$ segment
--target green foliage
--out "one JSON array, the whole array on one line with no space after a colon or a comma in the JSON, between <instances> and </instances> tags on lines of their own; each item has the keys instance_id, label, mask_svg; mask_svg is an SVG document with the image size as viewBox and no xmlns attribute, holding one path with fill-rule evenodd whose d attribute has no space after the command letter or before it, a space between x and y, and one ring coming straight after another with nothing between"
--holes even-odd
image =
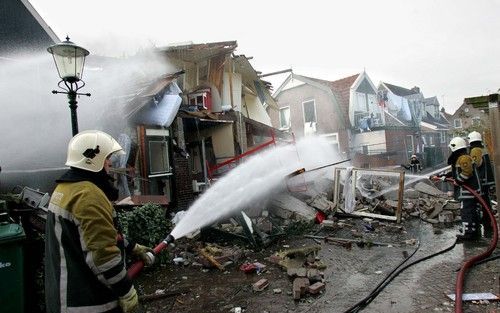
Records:
<instances>
[{"instance_id":1,"label":"green foliage","mask_svg":"<svg viewBox=\"0 0 500 313\"><path fill-rule=\"evenodd\" d=\"M170 233L172 226L171 221L165 217L165 209L156 204L149 203L140 207L136 207L132 210L128 211L118 212L118 221L121 231L131 240L143 245L154 248L159 243ZM168 256L165 252L159 255L160 263L165 263Z\"/></svg>"}]
</instances>

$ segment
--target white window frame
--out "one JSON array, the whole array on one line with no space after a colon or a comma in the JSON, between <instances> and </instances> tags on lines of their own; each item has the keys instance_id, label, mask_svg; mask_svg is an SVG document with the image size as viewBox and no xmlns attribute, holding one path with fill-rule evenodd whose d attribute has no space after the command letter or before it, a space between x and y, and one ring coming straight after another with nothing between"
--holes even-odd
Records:
<instances>
[{"instance_id":1,"label":"white window frame","mask_svg":"<svg viewBox=\"0 0 500 313\"><path fill-rule=\"evenodd\" d=\"M412 135L406 135L405 140L406 146L407 144L406 149L407 159L410 159L410 157L413 153L414 155L414 136ZM408 147L408 144L410 144L410 147Z\"/></svg>"},{"instance_id":2,"label":"white window frame","mask_svg":"<svg viewBox=\"0 0 500 313\"><path fill-rule=\"evenodd\" d=\"M314 113L315 121L313 122L317 123L317 115L316 104L314 99L310 99L302 102L302 106L303 118L304 124L307 123L305 116L305 104L311 102L313 103L314 111Z\"/></svg>"},{"instance_id":3,"label":"white window frame","mask_svg":"<svg viewBox=\"0 0 500 313\"><path fill-rule=\"evenodd\" d=\"M440 143L446 143L446 133L443 131L441 131L440 134Z\"/></svg>"},{"instance_id":4,"label":"white window frame","mask_svg":"<svg viewBox=\"0 0 500 313\"><path fill-rule=\"evenodd\" d=\"M333 145L337 150L340 154L339 136L338 132L335 133L333 133L323 134L320 136L326 138L327 142Z\"/></svg>"},{"instance_id":5,"label":"white window frame","mask_svg":"<svg viewBox=\"0 0 500 313\"><path fill-rule=\"evenodd\" d=\"M454 127L457 128L462 128L462 119L454 119Z\"/></svg>"},{"instance_id":6,"label":"white window frame","mask_svg":"<svg viewBox=\"0 0 500 313\"><path fill-rule=\"evenodd\" d=\"M291 111L290 106L284 106L280 108L279 109L279 129L282 130L287 130L291 128ZM281 110L288 110L288 122L286 126L283 125Z\"/></svg>"}]
</instances>

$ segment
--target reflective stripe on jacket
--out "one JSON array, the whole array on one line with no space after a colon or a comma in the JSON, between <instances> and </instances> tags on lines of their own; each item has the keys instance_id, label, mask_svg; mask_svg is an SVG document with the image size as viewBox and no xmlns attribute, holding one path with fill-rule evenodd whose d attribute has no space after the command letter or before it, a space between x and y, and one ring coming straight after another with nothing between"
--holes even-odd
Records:
<instances>
[{"instance_id":1,"label":"reflective stripe on jacket","mask_svg":"<svg viewBox=\"0 0 500 313\"><path fill-rule=\"evenodd\" d=\"M58 184L51 198L46 222L45 275L47 312L51 313L68 312L105 312L118 307L118 297L125 295L133 285L126 275L124 256L117 244L117 232L113 223L114 208L100 188L88 181L79 182L65 182Z\"/></svg>"},{"instance_id":2,"label":"reflective stripe on jacket","mask_svg":"<svg viewBox=\"0 0 500 313\"><path fill-rule=\"evenodd\" d=\"M471 156L467 154L461 154L457 159L455 164L452 168L453 172L453 177L457 180L466 184L474 190L480 194L481 194L481 186L480 179L473 160ZM474 197L466 188L460 187L455 189L458 193L455 198L459 200L474 198Z\"/></svg>"}]
</instances>

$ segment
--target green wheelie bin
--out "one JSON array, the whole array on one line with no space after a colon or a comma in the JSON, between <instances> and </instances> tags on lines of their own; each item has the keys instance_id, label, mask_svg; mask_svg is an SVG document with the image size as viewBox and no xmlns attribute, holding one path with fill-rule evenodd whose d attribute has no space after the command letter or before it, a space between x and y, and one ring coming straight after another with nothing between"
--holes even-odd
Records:
<instances>
[{"instance_id":1,"label":"green wheelie bin","mask_svg":"<svg viewBox=\"0 0 500 313\"><path fill-rule=\"evenodd\" d=\"M23 246L25 235L23 228L19 224L4 222L0 222L0 313L24 313L24 273Z\"/></svg>"}]
</instances>

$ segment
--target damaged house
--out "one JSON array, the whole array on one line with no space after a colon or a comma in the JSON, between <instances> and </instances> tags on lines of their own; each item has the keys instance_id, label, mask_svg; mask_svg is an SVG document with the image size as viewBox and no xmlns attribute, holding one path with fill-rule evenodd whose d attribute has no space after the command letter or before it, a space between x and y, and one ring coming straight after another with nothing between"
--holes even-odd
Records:
<instances>
[{"instance_id":1,"label":"damaged house","mask_svg":"<svg viewBox=\"0 0 500 313\"><path fill-rule=\"evenodd\" d=\"M129 148L130 153L119 165L128 173L119 173L122 184L122 198L131 195L134 204L151 200L180 209L186 209L200 192L219 176L230 170L250 154L274 144L279 140L286 140L290 135L273 128L266 108L272 110L278 108L269 91L270 84L261 80L246 56L234 54L237 45L236 41L180 45L156 49L154 53L157 58L164 59L173 69L170 74L151 77L138 84L133 92L116 97L129 123L127 134L119 142Z\"/></svg>"},{"instance_id":2,"label":"damaged house","mask_svg":"<svg viewBox=\"0 0 500 313\"><path fill-rule=\"evenodd\" d=\"M336 81L328 81L297 75L292 73L274 94L279 106L279 113L269 112L274 126L284 131L292 132L298 137L315 134L329 138L331 142L345 158L351 158L355 167L380 167L400 164L405 162L417 149L415 139L419 122L415 122L413 116L420 116L421 110L415 109L413 113L409 110L408 99L417 104L419 98L404 98L384 85L382 91L374 85L366 72L362 72ZM416 93L408 92L404 97Z\"/></svg>"}]
</instances>

